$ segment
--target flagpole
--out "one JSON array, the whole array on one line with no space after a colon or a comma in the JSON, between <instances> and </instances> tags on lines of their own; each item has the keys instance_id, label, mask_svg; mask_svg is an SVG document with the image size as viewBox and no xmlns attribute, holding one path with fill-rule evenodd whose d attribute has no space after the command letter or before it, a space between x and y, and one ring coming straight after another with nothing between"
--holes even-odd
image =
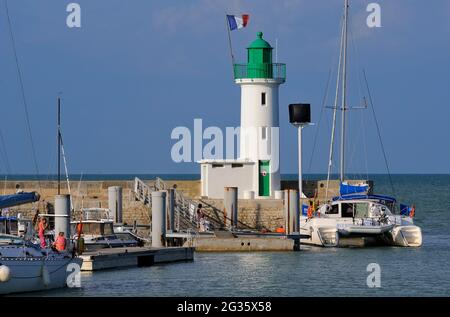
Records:
<instances>
[{"instance_id":1,"label":"flagpole","mask_svg":"<svg viewBox=\"0 0 450 317\"><path fill-rule=\"evenodd\" d=\"M234 79L234 58L232 45L231 36L231 32L227 15L226 13L226 24L228 36L228 40L230 52L231 60L232 69L233 81Z\"/></svg>"},{"instance_id":2,"label":"flagpole","mask_svg":"<svg viewBox=\"0 0 450 317\"><path fill-rule=\"evenodd\" d=\"M278 63L278 38L276 38L275 45L275 63Z\"/></svg>"}]
</instances>

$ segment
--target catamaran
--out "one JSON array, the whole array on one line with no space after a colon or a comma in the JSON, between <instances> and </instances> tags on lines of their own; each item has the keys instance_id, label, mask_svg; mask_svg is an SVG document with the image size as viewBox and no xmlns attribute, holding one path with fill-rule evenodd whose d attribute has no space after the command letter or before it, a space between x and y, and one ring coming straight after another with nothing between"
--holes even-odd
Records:
<instances>
[{"instance_id":1,"label":"catamaran","mask_svg":"<svg viewBox=\"0 0 450 317\"><path fill-rule=\"evenodd\" d=\"M415 208L402 205L398 209L396 198L388 196L369 194L369 187L368 183L350 184L345 177L345 147L346 113L349 109L347 103L347 48L349 0L345 0L344 9L344 15L341 32L340 54L336 85L336 91L333 109L333 123L329 157L326 190L326 203L320 205L314 214L300 216L300 233L310 237L306 239L301 239L301 243L327 247L350 246L383 245L390 245L408 247L417 247L422 245L422 236L421 229L413 223ZM340 145L340 187L338 196L328 199L328 193L333 157L333 150L336 125L336 115L338 108L341 112ZM339 107L339 91L341 87L341 104Z\"/></svg>"}]
</instances>

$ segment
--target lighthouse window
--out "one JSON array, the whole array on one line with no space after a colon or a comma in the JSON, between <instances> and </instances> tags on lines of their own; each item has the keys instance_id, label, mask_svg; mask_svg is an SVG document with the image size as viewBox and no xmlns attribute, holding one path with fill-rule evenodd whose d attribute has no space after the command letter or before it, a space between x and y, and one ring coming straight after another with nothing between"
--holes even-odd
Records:
<instances>
[{"instance_id":1,"label":"lighthouse window","mask_svg":"<svg viewBox=\"0 0 450 317\"><path fill-rule=\"evenodd\" d=\"M261 105L264 106L266 105L266 93L264 92L262 93L261 94Z\"/></svg>"},{"instance_id":2,"label":"lighthouse window","mask_svg":"<svg viewBox=\"0 0 450 317\"><path fill-rule=\"evenodd\" d=\"M267 138L267 132L268 128L266 127L262 127L262 136L261 136L263 140L266 140Z\"/></svg>"}]
</instances>

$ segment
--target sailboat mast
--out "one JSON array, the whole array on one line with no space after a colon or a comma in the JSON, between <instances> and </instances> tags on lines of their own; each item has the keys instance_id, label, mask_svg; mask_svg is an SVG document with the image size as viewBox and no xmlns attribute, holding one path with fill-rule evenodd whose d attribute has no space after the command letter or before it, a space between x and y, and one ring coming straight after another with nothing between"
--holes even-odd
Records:
<instances>
[{"instance_id":1,"label":"sailboat mast","mask_svg":"<svg viewBox=\"0 0 450 317\"><path fill-rule=\"evenodd\" d=\"M336 125L336 117L338 106L339 98L339 94L341 75L341 70L342 54L343 48L344 26L342 22L340 41L339 59L338 66L336 85L335 94L335 98L333 106L333 114L332 129L329 156L326 189L326 199L328 199L328 194L329 184L332 166L334 149L334 144Z\"/></svg>"},{"instance_id":2,"label":"sailboat mast","mask_svg":"<svg viewBox=\"0 0 450 317\"><path fill-rule=\"evenodd\" d=\"M345 178L345 143L346 113L347 107L346 103L347 83L347 50L348 16L348 9L349 5L348 0L345 0L344 17L344 34L343 53L342 86L342 94L341 117L341 137L340 160L340 181L343 182Z\"/></svg>"},{"instance_id":3,"label":"sailboat mast","mask_svg":"<svg viewBox=\"0 0 450 317\"><path fill-rule=\"evenodd\" d=\"M62 194L61 193L60 188L61 190L60 181L60 171L61 147L61 143L60 124L61 124L60 119L60 97L58 97L57 102L57 133L58 155L57 163L58 165L57 170L58 190L58 195Z\"/></svg>"}]
</instances>

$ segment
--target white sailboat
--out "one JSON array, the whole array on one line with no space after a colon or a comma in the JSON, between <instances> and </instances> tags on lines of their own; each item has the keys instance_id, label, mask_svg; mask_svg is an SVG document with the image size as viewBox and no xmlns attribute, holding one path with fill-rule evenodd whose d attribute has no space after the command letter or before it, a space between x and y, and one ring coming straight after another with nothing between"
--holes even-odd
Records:
<instances>
[{"instance_id":1,"label":"white sailboat","mask_svg":"<svg viewBox=\"0 0 450 317\"><path fill-rule=\"evenodd\" d=\"M301 243L327 247L348 246L389 245L408 247L418 247L422 245L422 238L421 229L413 223L413 217L406 215L397 215L392 212L396 203L394 198L387 196L376 195L354 194L334 198L331 202L322 205L318 210L318 214L311 218L305 217L301 217L301 233L309 235L310 239L302 239Z\"/></svg>"},{"instance_id":2,"label":"white sailboat","mask_svg":"<svg viewBox=\"0 0 450 317\"><path fill-rule=\"evenodd\" d=\"M82 259L74 254L69 232L66 238L66 246L64 250L59 251L50 247L42 248L35 239L35 233L31 221L7 215L3 217L0 213L0 295L28 292L49 290L69 286L77 287L79 281ZM0 196L0 210L33 202L39 201L40 196L37 192L21 193ZM58 195L60 187L60 181L59 164L61 140L59 121L59 109L60 103L58 99ZM40 214L40 216L51 217L57 217L53 214ZM55 242L57 232L50 236Z\"/></svg>"},{"instance_id":3,"label":"white sailboat","mask_svg":"<svg viewBox=\"0 0 450 317\"><path fill-rule=\"evenodd\" d=\"M384 245L391 245L409 247L417 247L422 245L422 236L421 229L413 224L414 209L400 208L400 214L395 214L397 201L393 197L367 194L368 190L368 184L349 185L345 178L345 139L347 102L347 45L349 1L345 0L344 9L344 18L341 33L341 40L338 75L333 115L333 123L329 159L327 182L327 195L333 158L333 150L336 125L336 115L339 106L341 113L340 141L340 194L318 208L314 215L300 217L300 234L309 235L309 239L302 239L300 243L328 247L347 246ZM338 106L340 87L341 89L341 105Z\"/></svg>"},{"instance_id":4,"label":"white sailboat","mask_svg":"<svg viewBox=\"0 0 450 317\"><path fill-rule=\"evenodd\" d=\"M69 251L56 251L49 248L42 249L36 244L32 244L33 234L33 230L30 221L8 215L0 216L0 295L27 292L47 290L65 287L70 280L72 273L77 273L81 267L82 259L78 257L74 257ZM36 192L11 195L0 196L0 208L7 208L39 200L39 196ZM78 277L74 274L73 279Z\"/></svg>"},{"instance_id":5,"label":"white sailboat","mask_svg":"<svg viewBox=\"0 0 450 317\"><path fill-rule=\"evenodd\" d=\"M65 287L70 282L72 275L75 279L83 260L77 257L73 257L67 252L57 252L50 249L42 249L38 246L26 241L18 236L8 235L0 235L0 295L47 290ZM76 285L74 280L72 285Z\"/></svg>"}]
</instances>

